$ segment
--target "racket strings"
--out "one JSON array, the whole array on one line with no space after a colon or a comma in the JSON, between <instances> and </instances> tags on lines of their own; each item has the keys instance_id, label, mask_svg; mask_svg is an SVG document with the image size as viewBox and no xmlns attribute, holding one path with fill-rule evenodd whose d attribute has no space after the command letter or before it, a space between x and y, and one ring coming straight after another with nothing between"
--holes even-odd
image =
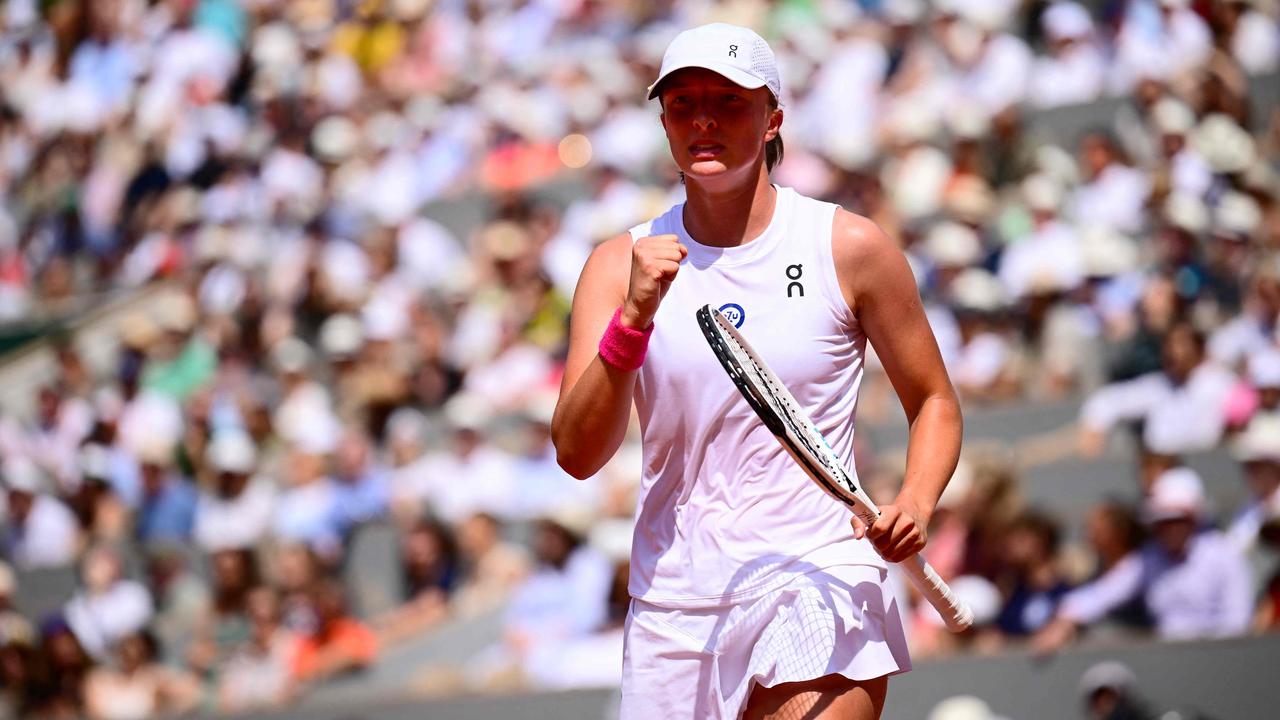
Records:
<instances>
[{"instance_id":1,"label":"racket strings","mask_svg":"<svg viewBox=\"0 0 1280 720\"><path fill-rule=\"evenodd\" d=\"M732 336L728 336L737 355L746 359L752 369L758 385L764 389L775 406L782 410L782 416L809 453L816 459L840 482L847 487L852 484L842 468L832 460L831 452L824 442L820 445L815 444L814 436L818 433L799 419L800 410L789 399L786 392L781 392L760 363Z\"/></svg>"}]
</instances>

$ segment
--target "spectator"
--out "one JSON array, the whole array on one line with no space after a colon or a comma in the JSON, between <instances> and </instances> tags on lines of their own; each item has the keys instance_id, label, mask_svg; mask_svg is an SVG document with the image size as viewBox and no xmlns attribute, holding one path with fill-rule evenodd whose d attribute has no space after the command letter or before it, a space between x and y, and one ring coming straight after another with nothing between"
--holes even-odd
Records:
<instances>
[{"instance_id":1,"label":"spectator","mask_svg":"<svg viewBox=\"0 0 1280 720\"><path fill-rule=\"evenodd\" d=\"M135 530L139 540L144 544L159 541L182 542L190 538L194 519L197 494L192 484L173 467L173 447L162 436L152 436L140 449L139 455L142 483L141 501L137 510Z\"/></svg>"},{"instance_id":2,"label":"spectator","mask_svg":"<svg viewBox=\"0 0 1280 720\"><path fill-rule=\"evenodd\" d=\"M506 600L525 578L529 571L529 559L523 549L502 539L502 523L496 517L483 513L476 513L464 520L458 527L457 540L460 558L465 571L465 578L455 594L453 610L463 617L478 615L496 608Z\"/></svg>"},{"instance_id":3,"label":"spectator","mask_svg":"<svg viewBox=\"0 0 1280 720\"><path fill-rule=\"evenodd\" d=\"M89 672L85 680L84 695L87 715L94 720L141 720L163 714L183 714L195 708L200 701L200 688L196 679L188 673L164 667L157 662L158 646L154 637L145 632L125 636L117 642L115 651L116 661L115 667L100 666Z\"/></svg>"},{"instance_id":4,"label":"spectator","mask_svg":"<svg viewBox=\"0 0 1280 720\"><path fill-rule=\"evenodd\" d=\"M375 461L370 437L357 427L347 427L339 441L334 460L334 480L338 490L338 506L346 517L346 523L353 525L377 519L385 515L389 506L388 470Z\"/></svg>"},{"instance_id":5,"label":"spectator","mask_svg":"<svg viewBox=\"0 0 1280 720\"><path fill-rule=\"evenodd\" d=\"M13 456L6 459L3 465L4 480L7 491L7 520L3 535L5 553L20 568L53 567L70 565L74 561L80 549L81 535L74 515L63 503L43 491L39 470L26 458Z\"/></svg>"},{"instance_id":6,"label":"spectator","mask_svg":"<svg viewBox=\"0 0 1280 720\"><path fill-rule=\"evenodd\" d=\"M247 605L249 593L259 585L259 573L256 559L250 549L224 549L214 553L211 560L212 578L212 603L197 625L187 656L187 663L197 671L207 676L213 676L234 650L247 640L250 634Z\"/></svg>"},{"instance_id":7,"label":"spectator","mask_svg":"<svg viewBox=\"0 0 1280 720\"><path fill-rule=\"evenodd\" d=\"M1181 324L1170 329L1163 343L1162 371L1146 374L1132 380L1111 384L1091 395L1081 410L1082 433L1080 446L1088 454L1096 455L1103 449L1107 432L1120 421L1163 420L1178 423L1176 446L1183 452L1208 449L1218 442L1224 427L1223 410L1226 398L1234 381L1230 374L1204 357L1204 340L1191 325Z\"/></svg>"},{"instance_id":8,"label":"spectator","mask_svg":"<svg viewBox=\"0 0 1280 720\"><path fill-rule=\"evenodd\" d=\"M29 621L12 608L11 601L17 589L17 580L11 567L0 560L0 646L12 643L31 643L35 636L34 628Z\"/></svg>"},{"instance_id":9,"label":"spectator","mask_svg":"<svg viewBox=\"0 0 1280 720\"><path fill-rule=\"evenodd\" d=\"M309 428L308 433L314 435L293 446L290 450L286 469L289 486L280 495L276 503L272 524L273 535L282 542L307 544L325 563L336 563L342 554L342 540L348 526L339 502L338 488L327 472L327 466L336 441L336 431L326 419L313 424L324 427Z\"/></svg>"},{"instance_id":10,"label":"spectator","mask_svg":"<svg viewBox=\"0 0 1280 720\"><path fill-rule=\"evenodd\" d=\"M226 713L240 713L250 710L277 707L288 701L294 694L292 671L299 642L297 634L280 625L280 607L278 594L270 587L257 587L247 595L247 609L252 628L250 639L233 653L219 677L217 694L219 711Z\"/></svg>"},{"instance_id":11,"label":"spectator","mask_svg":"<svg viewBox=\"0 0 1280 720\"><path fill-rule=\"evenodd\" d=\"M156 615L150 626L159 643L162 654L161 661L170 666L184 663L201 622L210 613L213 600L209 587L191 566L191 559L181 546L160 545L149 548L147 556L148 585L156 604Z\"/></svg>"},{"instance_id":12,"label":"spectator","mask_svg":"<svg viewBox=\"0 0 1280 720\"><path fill-rule=\"evenodd\" d=\"M399 607L372 622L379 635L379 644L386 647L412 637L438 624L448 616L451 596L456 587L458 572L457 548L452 532L440 522L423 518L403 533L400 543L400 552L405 595Z\"/></svg>"},{"instance_id":13,"label":"spectator","mask_svg":"<svg viewBox=\"0 0 1280 720\"><path fill-rule=\"evenodd\" d=\"M33 671L40 674L47 673L47 685L38 688L38 703L52 717L80 717L84 712L84 680L95 664L81 645L72 629L58 616L45 621L41 630L41 645L43 649L45 667L34 666ZM46 678L42 677L38 679L42 686Z\"/></svg>"},{"instance_id":14,"label":"spectator","mask_svg":"<svg viewBox=\"0 0 1280 720\"><path fill-rule=\"evenodd\" d=\"M1041 14L1040 18L1050 53L1048 57L1037 58L1033 64L1028 92L1031 104L1038 107L1053 107L1088 102L1100 96L1103 90L1106 65L1095 39L1093 22L1085 8L1076 2L1054 2Z\"/></svg>"},{"instance_id":15,"label":"spectator","mask_svg":"<svg viewBox=\"0 0 1280 720\"><path fill-rule=\"evenodd\" d=\"M1143 596L1155 620L1157 632L1164 638L1219 637L1240 634L1247 628L1252 605L1252 582L1243 557L1220 531L1200 529L1205 503L1201 479L1188 468L1175 468L1158 477L1144 506L1146 518L1152 527L1153 539L1100 577L1063 597L1056 619L1037 634L1034 642L1040 652L1052 652L1070 640L1081 626L1091 625L1136 596Z\"/></svg>"},{"instance_id":16,"label":"spectator","mask_svg":"<svg viewBox=\"0 0 1280 720\"><path fill-rule=\"evenodd\" d=\"M535 570L515 591L505 614L505 644L521 662L531 658L542 645L582 636L597 629L606 620L608 591L613 574L611 566L599 552L583 543L582 536L585 530L584 516L560 512L557 516L540 519L535 530L534 547L537 564Z\"/></svg>"},{"instance_id":17,"label":"spectator","mask_svg":"<svg viewBox=\"0 0 1280 720\"><path fill-rule=\"evenodd\" d=\"M115 642L146 627L154 615L153 600L144 585L125 577L122 559L116 551L106 546L97 546L87 551L81 566L81 587L67 603L63 610L67 625L74 634L76 641L93 658L100 660L105 658Z\"/></svg>"},{"instance_id":18,"label":"spectator","mask_svg":"<svg viewBox=\"0 0 1280 720\"><path fill-rule=\"evenodd\" d=\"M316 586L313 600L317 614L317 625L312 632L303 636L294 655L292 670L293 679L301 683L313 683L332 677L366 668L373 663L379 652L377 639L372 630L347 613L344 591L338 581L324 580Z\"/></svg>"},{"instance_id":19,"label":"spectator","mask_svg":"<svg viewBox=\"0 0 1280 720\"><path fill-rule=\"evenodd\" d=\"M269 531L276 497L274 489L266 479L255 475L257 460L253 440L242 430L230 429L217 432L209 446L205 459L213 475L210 487L201 492L195 509L194 537L198 545L210 552L226 549L252 548L261 542Z\"/></svg>"},{"instance_id":20,"label":"spectator","mask_svg":"<svg viewBox=\"0 0 1280 720\"><path fill-rule=\"evenodd\" d=\"M1079 685L1085 713L1086 720L1152 720L1154 716L1135 690L1136 677L1126 665L1117 661L1104 661L1095 664L1087 669L1080 679Z\"/></svg>"},{"instance_id":21,"label":"spectator","mask_svg":"<svg viewBox=\"0 0 1280 720\"><path fill-rule=\"evenodd\" d=\"M1249 551L1255 544L1269 508L1280 498L1280 414L1256 416L1234 443L1234 455L1242 464L1249 493L1249 499L1235 516L1227 531L1228 537L1243 552Z\"/></svg>"},{"instance_id":22,"label":"spectator","mask_svg":"<svg viewBox=\"0 0 1280 720\"><path fill-rule=\"evenodd\" d=\"M996 623L1002 633L1012 637L1032 635L1053 619L1062 597L1071 589L1058 565L1059 528L1053 519L1035 511L1026 513L1015 520L1006 532L1004 545L1006 570L999 579L1005 599Z\"/></svg>"}]
</instances>

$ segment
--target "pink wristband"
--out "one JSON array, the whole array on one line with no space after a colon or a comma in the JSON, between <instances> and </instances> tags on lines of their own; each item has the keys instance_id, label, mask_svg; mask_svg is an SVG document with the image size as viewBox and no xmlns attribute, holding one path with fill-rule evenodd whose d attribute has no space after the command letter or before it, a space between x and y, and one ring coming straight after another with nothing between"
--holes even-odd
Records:
<instances>
[{"instance_id":1,"label":"pink wristband","mask_svg":"<svg viewBox=\"0 0 1280 720\"><path fill-rule=\"evenodd\" d=\"M626 327L620 323L621 310L620 306L615 312L599 343L599 353L603 361L614 368L625 371L635 371L643 365L646 354L648 342L653 329L653 325L642 331Z\"/></svg>"}]
</instances>

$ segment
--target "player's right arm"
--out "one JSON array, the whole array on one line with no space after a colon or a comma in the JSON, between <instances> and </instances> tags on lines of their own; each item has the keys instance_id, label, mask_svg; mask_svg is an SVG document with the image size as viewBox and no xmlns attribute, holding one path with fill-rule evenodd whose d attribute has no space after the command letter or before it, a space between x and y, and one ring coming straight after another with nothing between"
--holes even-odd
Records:
<instances>
[{"instance_id":1,"label":"player's right arm","mask_svg":"<svg viewBox=\"0 0 1280 720\"><path fill-rule=\"evenodd\" d=\"M568 354L558 402L551 427L559 465L575 478L584 479L596 473L614 455L623 440L629 419L637 371L624 371L605 363L597 349L615 311L622 307L621 325L640 331L649 328L660 303L688 251L670 234L643 238L633 243L626 233L602 243L589 255L574 294L570 323Z\"/></svg>"}]
</instances>

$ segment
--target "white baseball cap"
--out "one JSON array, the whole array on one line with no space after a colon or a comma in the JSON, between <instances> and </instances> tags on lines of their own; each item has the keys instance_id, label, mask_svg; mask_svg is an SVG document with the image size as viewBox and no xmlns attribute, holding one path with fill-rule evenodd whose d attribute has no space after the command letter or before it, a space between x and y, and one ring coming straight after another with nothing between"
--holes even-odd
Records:
<instances>
[{"instance_id":1,"label":"white baseball cap","mask_svg":"<svg viewBox=\"0 0 1280 720\"><path fill-rule=\"evenodd\" d=\"M1193 519L1199 517L1205 506L1205 497L1203 485L1199 475L1192 469L1185 467L1175 467L1164 472L1157 477L1146 500L1145 515L1147 521L1153 523L1172 519L1187 518Z\"/></svg>"},{"instance_id":2,"label":"white baseball cap","mask_svg":"<svg viewBox=\"0 0 1280 720\"><path fill-rule=\"evenodd\" d=\"M664 54L658 78L648 87L648 98L653 99L661 82L677 70L695 67L708 69L725 77L739 86L750 89L767 87L781 105L781 82L777 64L773 51L762 37L749 28L723 23L712 23L683 31L672 40Z\"/></svg>"}]
</instances>

